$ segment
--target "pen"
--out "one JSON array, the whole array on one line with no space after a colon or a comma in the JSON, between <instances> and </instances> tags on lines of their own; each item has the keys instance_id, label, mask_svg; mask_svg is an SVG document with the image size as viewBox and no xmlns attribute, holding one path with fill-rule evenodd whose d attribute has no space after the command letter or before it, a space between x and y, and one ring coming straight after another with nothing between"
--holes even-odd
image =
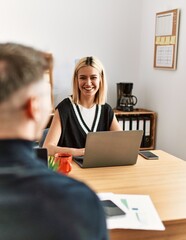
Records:
<instances>
[{"instance_id":1,"label":"pen","mask_svg":"<svg viewBox=\"0 0 186 240\"><path fill-rule=\"evenodd\" d=\"M136 217L139 222L141 222L141 221L138 211L140 209L136 208L132 208L133 211L135 211Z\"/></svg>"}]
</instances>

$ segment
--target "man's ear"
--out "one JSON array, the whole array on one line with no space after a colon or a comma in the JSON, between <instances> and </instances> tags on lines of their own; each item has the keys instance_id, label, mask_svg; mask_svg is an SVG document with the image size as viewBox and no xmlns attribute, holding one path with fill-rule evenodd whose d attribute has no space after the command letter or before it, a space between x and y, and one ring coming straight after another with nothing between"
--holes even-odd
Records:
<instances>
[{"instance_id":1,"label":"man's ear","mask_svg":"<svg viewBox=\"0 0 186 240\"><path fill-rule=\"evenodd\" d=\"M39 121L40 116L39 107L39 103L38 98L34 96L35 97L30 97L27 101L25 108L27 117L35 121Z\"/></svg>"}]
</instances>

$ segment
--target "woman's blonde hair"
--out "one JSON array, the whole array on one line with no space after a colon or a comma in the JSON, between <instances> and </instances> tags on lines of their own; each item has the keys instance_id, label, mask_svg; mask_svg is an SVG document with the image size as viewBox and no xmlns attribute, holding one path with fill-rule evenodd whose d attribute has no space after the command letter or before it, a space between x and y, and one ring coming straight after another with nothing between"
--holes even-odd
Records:
<instances>
[{"instance_id":1,"label":"woman's blonde hair","mask_svg":"<svg viewBox=\"0 0 186 240\"><path fill-rule=\"evenodd\" d=\"M72 99L74 103L78 104L80 99L80 91L78 85L78 72L80 68L88 66L95 67L93 68L97 69L100 75L100 84L99 89L96 94L95 97L95 103L98 104L105 104L107 92L107 86L105 72L104 68L101 62L95 57L86 57L82 58L77 62L74 70L73 79L73 92Z\"/></svg>"}]
</instances>

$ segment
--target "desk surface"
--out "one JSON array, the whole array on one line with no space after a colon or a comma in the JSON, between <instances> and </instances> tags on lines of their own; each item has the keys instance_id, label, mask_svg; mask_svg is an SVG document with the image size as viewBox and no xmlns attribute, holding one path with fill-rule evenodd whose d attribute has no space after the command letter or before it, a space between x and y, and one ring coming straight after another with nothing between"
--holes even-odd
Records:
<instances>
[{"instance_id":1,"label":"desk surface","mask_svg":"<svg viewBox=\"0 0 186 240\"><path fill-rule=\"evenodd\" d=\"M159 156L159 160L147 160L140 156L138 156L138 160L136 165L130 166L108 167L102 168L82 169L75 163L73 163L73 171L68 175L84 182L97 192L111 192L121 194L141 194L150 195L151 198L158 212L161 219L164 223L167 221L186 220L186 162L167 153L160 150L156 150L151 152L153 152Z\"/></svg>"}]
</instances>

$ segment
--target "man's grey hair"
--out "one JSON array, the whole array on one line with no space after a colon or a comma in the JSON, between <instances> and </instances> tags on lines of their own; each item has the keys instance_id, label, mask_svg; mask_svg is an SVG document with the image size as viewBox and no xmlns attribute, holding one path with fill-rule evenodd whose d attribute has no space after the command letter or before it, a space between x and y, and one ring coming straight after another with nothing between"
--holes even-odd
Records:
<instances>
[{"instance_id":1,"label":"man's grey hair","mask_svg":"<svg viewBox=\"0 0 186 240\"><path fill-rule=\"evenodd\" d=\"M30 84L38 81L42 79L45 71L49 69L52 62L47 59L46 55L42 52L30 47L19 44L13 43L0 43L0 104L10 98L13 93Z\"/></svg>"}]
</instances>

